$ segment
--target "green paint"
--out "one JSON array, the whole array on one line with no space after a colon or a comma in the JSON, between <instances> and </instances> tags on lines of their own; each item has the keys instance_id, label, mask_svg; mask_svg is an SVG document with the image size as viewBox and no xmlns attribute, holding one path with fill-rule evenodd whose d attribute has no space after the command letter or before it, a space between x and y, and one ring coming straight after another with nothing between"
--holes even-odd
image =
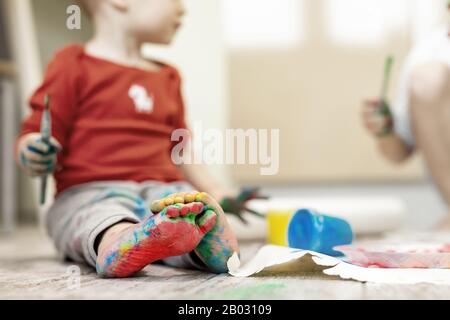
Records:
<instances>
[{"instance_id":1,"label":"green paint","mask_svg":"<svg viewBox=\"0 0 450 320\"><path fill-rule=\"evenodd\" d=\"M392 72L392 68L394 64L394 59L392 55L389 55L385 61L383 79L380 101L381 105L378 111L382 116L392 118L392 113L389 106L388 102L388 91ZM382 130L378 135L382 137L388 135L392 132L392 127L388 126Z\"/></svg>"},{"instance_id":2,"label":"green paint","mask_svg":"<svg viewBox=\"0 0 450 320\"><path fill-rule=\"evenodd\" d=\"M196 219L198 215L193 213L188 213L186 216L182 217L181 215L177 218L169 218L167 222L174 223L178 223L180 219L191 224L195 224L196 223ZM170 207L175 207L179 209L180 211L184 206L185 204L176 203L163 209L160 214L166 216L167 216L167 212Z\"/></svg>"},{"instance_id":3,"label":"green paint","mask_svg":"<svg viewBox=\"0 0 450 320\"><path fill-rule=\"evenodd\" d=\"M276 298L276 290L282 289L286 287L286 285L282 283L262 282L263 283L250 285L235 287L237 288L227 289L217 293L213 294L204 295L204 298L209 299L239 300L260 299L272 299Z\"/></svg>"},{"instance_id":4,"label":"green paint","mask_svg":"<svg viewBox=\"0 0 450 320\"><path fill-rule=\"evenodd\" d=\"M383 80L381 96L382 101L387 101L387 96L391 77L392 69L394 62L394 57L390 55L386 58L385 62Z\"/></svg>"}]
</instances>

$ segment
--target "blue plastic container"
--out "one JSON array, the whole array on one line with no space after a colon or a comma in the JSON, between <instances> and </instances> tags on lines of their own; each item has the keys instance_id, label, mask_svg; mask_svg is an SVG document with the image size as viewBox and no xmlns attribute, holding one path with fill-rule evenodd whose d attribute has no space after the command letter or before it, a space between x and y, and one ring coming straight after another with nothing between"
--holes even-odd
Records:
<instances>
[{"instance_id":1,"label":"blue plastic container","mask_svg":"<svg viewBox=\"0 0 450 320\"><path fill-rule=\"evenodd\" d=\"M351 227L348 222L342 219L322 214L306 209L301 209L294 213L288 226L287 235L287 240L289 247L313 251L332 256L342 256L342 253L332 249L340 245L347 245L352 243L353 239L353 233Z\"/></svg>"}]
</instances>

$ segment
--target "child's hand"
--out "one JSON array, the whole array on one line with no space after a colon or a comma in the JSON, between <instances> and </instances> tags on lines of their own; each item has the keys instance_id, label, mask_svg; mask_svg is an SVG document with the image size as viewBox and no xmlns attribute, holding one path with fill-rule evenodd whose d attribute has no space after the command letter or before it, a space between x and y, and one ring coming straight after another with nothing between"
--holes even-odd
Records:
<instances>
[{"instance_id":1,"label":"child's hand","mask_svg":"<svg viewBox=\"0 0 450 320\"><path fill-rule=\"evenodd\" d=\"M393 130L393 120L389 105L385 102L383 102L377 99L364 101L363 109L363 113L362 113L364 125L369 131L372 135L379 137L385 136L391 134Z\"/></svg>"},{"instance_id":2,"label":"child's hand","mask_svg":"<svg viewBox=\"0 0 450 320\"><path fill-rule=\"evenodd\" d=\"M41 176L52 173L56 169L57 153L61 151L62 148L58 141L52 137L49 143L42 142L41 133L30 133L21 138L18 144L18 159L21 166L27 174L33 177Z\"/></svg>"},{"instance_id":3,"label":"child's hand","mask_svg":"<svg viewBox=\"0 0 450 320\"><path fill-rule=\"evenodd\" d=\"M268 199L268 197L263 195L259 193L259 188L254 188L248 187L242 189L239 195L235 196L227 197L223 197L220 203L221 206L226 213L232 214L238 217L244 224L248 223L242 215L247 212L263 218L265 216L260 213L254 210L250 209L247 205L249 201L257 199Z\"/></svg>"}]
</instances>

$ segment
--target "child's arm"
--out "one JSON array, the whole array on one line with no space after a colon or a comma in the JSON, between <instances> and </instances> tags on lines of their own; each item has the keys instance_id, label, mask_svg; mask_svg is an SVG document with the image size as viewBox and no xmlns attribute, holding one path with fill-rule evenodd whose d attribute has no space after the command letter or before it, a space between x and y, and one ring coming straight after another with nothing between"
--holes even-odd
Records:
<instances>
[{"instance_id":1,"label":"child's arm","mask_svg":"<svg viewBox=\"0 0 450 320\"><path fill-rule=\"evenodd\" d=\"M23 120L21 131L16 141L16 151L15 149L16 160L21 168L28 174L32 176L40 176L54 171L56 164L56 156L58 152L65 148L68 134L70 131L75 117L78 91L79 65L77 58L76 51L73 47L69 47L59 52L58 52L48 66L42 83L32 96L29 101L31 112L26 119ZM43 141L40 133L42 117L46 108L46 96L50 96L52 101L50 112L52 123L52 127L51 138L48 144Z\"/></svg>"},{"instance_id":2,"label":"child's arm","mask_svg":"<svg viewBox=\"0 0 450 320\"><path fill-rule=\"evenodd\" d=\"M381 152L384 156L387 159L394 163L401 163L407 160L411 156L413 152L397 134L392 133L384 137L379 137L377 141L378 147Z\"/></svg>"},{"instance_id":3,"label":"child's arm","mask_svg":"<svg viewBox=\"0 0 450 320\"><path fill-rule=\"evenodd\" d=\"M248 223L243 214L248 213L258 216L263 217L261 213L253 210L247 205L249 201L256 199L269 199L260 193L258 188L244 188L240 191L225 188L215 180L208 172L207 166L203 165L183 165L182 168L185 176L192 185L199 190L204 190L217 200L222 208L226 213L234 215L244 223Z\"/></svg>"},{"instance_id":4,"label":"child's arm","mask_svg":"<svg viewBox=\"0 0 450 320\"><path fill-rule=\"evenodd\" d=\"M382 105L379 100L374 99L365 102L363 106L363 123L368 130L377 140L378 147L383 156L394 163L401 163L408 159L412 155L413 150L407 146L405 142L394 132L393 127L394 125L392 115L382 112L381 111Z\"/></svg>"},{"instance_id":5,"label":"child's arm","mask_svg":"<svg viewBox=\"0 0 450 320\"><path fill-rule=\"evenodd\" d=\"M222 208L228 213L234 214L241 218L244 212L250 212L254 214L261 215L251 210L246 206L247 202L253 199L264 199L268 198L259 194L259 190L255 188L241 191L229 188L220 183L210 174L207 166L203 164L182 164L180 167L189 183L199 191L206 192L219 202ZM186 122L184 104L181 89L181 78L178 72L174 69L174 78L175 97L180 108L177 121L176 128L186 130L190 132ZM190 133L190 137L184 137L188 140L183 141L183 153L192 154L192 145L189 141L193 138Z\"/></svg>"},{"instance_id":6,"label":"child's arm","mask_svg":"<svg viewBox=\"0 0 450 320\"><path fill-rule=\"evenodd\" d=\"M225 187L216 181L209 172L208 166L201 164L183 164L181 168L189 183L193 185L196 189L200 191L204 191L208 193L218 201L220 201L226 197L234 197L239 193L235 190L229 189Z\"/></svg>"},{"instance_id":7,"label":"child's arm","mask_svg":"<svg viewBox=\"0 0 450 320\"><path fill-rule=\"evenodd\" d=\"M208 167L202 164L183 164L180 166L188 182L199 191L208 193L218 201L220 202L224 197L234 197L238 195L238 191L227 188L215 180L209 172ZM180 108L176 125L176 129L182 129L190 131L186 122L184 101L181 88L182 82L181 76L176 69L173 69L174 75L174 81L173 85L176 99ZM183 153L190 154L192 153L192 145L190 142L193 136L190 136L187 141L183 141Z\"/></svg>"}]
</instances>

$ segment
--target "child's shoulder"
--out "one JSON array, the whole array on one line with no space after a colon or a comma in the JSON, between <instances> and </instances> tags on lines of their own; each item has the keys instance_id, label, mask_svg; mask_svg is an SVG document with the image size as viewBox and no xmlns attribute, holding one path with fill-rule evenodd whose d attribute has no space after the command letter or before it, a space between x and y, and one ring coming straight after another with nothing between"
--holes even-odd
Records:
<instances>
[{"instance_id":1,"label":"child's shoulder","mask_svg":"<svg viewBox=\"0 0 450 320\"><path fill-rule=\"evenodd\" d=\"M78 44L74 43L65 46L56 51L56 55L71 56L80 56L83 54L84 50L84 46L82 44Z\"/></svg>"},{"instance_id":2,"label":"child's shoulder","mask_svg":"<svg viewBox=\"0 0 450 320\"><path fill-rule=\"evenodd\" d=\"M55 81L62 81L63 79L73 81L77 81L81 77L83 73L82 68L80 63L82 55L84 51L83 46L79 45L72 44L62 48L56 51L51 59L46 66L45 77L49 79L58 79Z\"/></svg>"},{"instance_id":3,"label":"child's shoulder","mask_svg":"<svg viewBox=\"0 0 450 320\"><path fill-rule=\"evenodd\" d=\"M55 52L51 61L49 62L52 64L65 65L63 66L69 67L71 63L77 63L82 56L84 51L84 47L82 45L78 44L71 44L59 49Z\"/></svg>"},{"instance_id":4,"label":"child's shoulder","mask_svg":"<svg viewBox=\"0 0 450 320\"><path fill-rule=\"evenodd\" d=\"M174 65L162 60L158 59L151 59L147 58L145 59L155 65L159 66L160 69L165 71L169 73L173 78L179 80L181 79L181 75L179 69Z\"/></svg>"}]
</instances>

